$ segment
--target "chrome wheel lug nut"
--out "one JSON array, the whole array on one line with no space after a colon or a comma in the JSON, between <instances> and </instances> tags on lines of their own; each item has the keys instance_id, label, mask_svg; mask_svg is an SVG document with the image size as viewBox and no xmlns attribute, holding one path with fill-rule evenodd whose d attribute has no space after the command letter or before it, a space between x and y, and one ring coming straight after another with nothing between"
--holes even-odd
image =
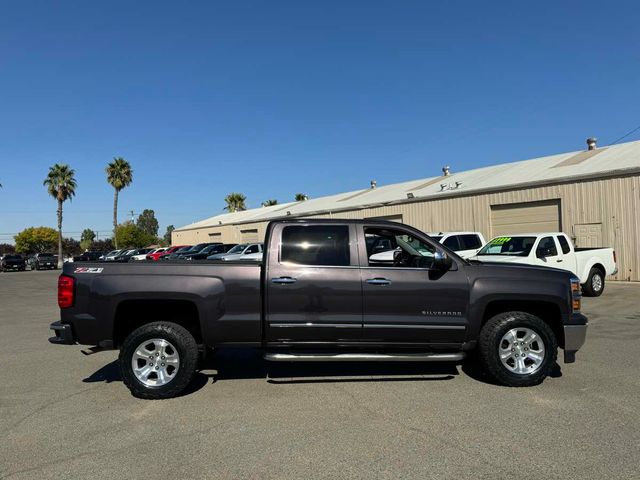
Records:
<instances>
[{"instance_id":1,"label":"chrome wheel lug nut","mask_svg":"<svg viewBox=\"0 0 640 480\"><path fill-rule=\"evenodd\" d=\"M157 370L159 370L159 367L157 366L154 368Z\"/></svg>"}]
</instances>

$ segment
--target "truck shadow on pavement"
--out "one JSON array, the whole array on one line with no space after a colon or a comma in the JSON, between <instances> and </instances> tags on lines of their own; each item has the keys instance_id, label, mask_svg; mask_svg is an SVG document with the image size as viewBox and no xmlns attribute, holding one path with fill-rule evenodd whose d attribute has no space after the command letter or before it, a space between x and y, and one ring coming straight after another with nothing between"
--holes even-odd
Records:
<instances>
[{"instance_id":1,"label":"truck shadow on pavement","mask_svg":"<svg viewBox=\"0 0 640 480\"><path fill-rule=\"evenodd\" d=\"M219 381L246 379L265 379L268 383L277 385L288 384L317 383L375 382L412 382L453 380L459 373L455 363L407 362L332 362L324 363L318 362L280 363L263 360L260 350L233 348L223 348L207 356L190 385L181 395L188 395L199 390L209 383L215 383ZM107 383L122 381L118 360L113 360L82 380L86 383L102 382Z\"/></svg>"},{"instance_id":2,"label":"truck shadow on pavement","mask_svg":"<svg viewBox=\"0 0 640 480\"><path fill-rule=\"evenodd\" d=\"M459 375L459 365L464 374L479 382L492 385L498 385L489 377L484 374L475 356L471 356L461 364L442 362L433 363L427 362L343 362L275 363L264 360L259 350L235 348L223 348L207 356L191 383L180 396L188 395L199 390L208 384L220 381L244 379L265 379L267 383L279 385L288 384L378 382L411 382L452 380ZM109 383L122 381L118 360L114 360L99 369L82 381L88 383L100 382ZM550 376L554 378L562 377L562 371L557 362Z\"/></svg>"}]
</instances>

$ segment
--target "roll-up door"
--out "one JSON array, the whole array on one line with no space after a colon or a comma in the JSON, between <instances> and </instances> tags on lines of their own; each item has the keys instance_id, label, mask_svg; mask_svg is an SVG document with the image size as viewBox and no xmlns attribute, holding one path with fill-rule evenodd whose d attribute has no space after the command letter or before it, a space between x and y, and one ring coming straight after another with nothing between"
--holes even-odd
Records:
<instances>
[{"instance_id":1,"label":"roll-up door","mask_svg":"<svg viewBox=\"0 0 640 480\"><path fill-rule=\"evenodd\" d=\"M491 235L495 237L499 235L561 231L560 204L560 199L555 200L504 205L491 205Z\"/></svg>"}]
</instances>

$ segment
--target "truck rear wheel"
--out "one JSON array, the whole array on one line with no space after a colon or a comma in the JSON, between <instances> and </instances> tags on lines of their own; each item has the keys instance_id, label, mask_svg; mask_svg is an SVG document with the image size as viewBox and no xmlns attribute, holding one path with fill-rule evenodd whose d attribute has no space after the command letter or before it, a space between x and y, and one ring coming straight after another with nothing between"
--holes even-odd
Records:
<instances>
[{"instance_id":1,"label":"truck rear wheel","mask_svg":"<svg viewBox=\"0 0 640 480\"><path fill-rule=\"evenodd\" d=\"M120 351L119 360L123 381L135 397L146 399L162 399L176 397L191 381L196 371L198 359L198 350L196 342L192 335L184 328L177 324L169 322L153 322L140 327L127 336Z\"/></svg>"},{"instance_id":2,"label":"truck rear wheel","mask_svg":"<svg viewBox=\"0 0 640 480\"><path fill-rule=\"evenodd\" d=\"M602 271L597 268L593 267L590 271L587 281L583 286L583 290L584 294L591 297L595 297L599 296L603 293L605 284L605 279Z\"/></svg>"},{"instance_id":3,"label":"truck rear wheel","mask_svg":"<svg viewBox=\"0 0 640 480\"><path fill-rule=\"evenodd\" d=\"M549 375L555 364L557 357L557 340L551 328L539 318L525 312L513 311L499 314L491 318L482 328L479 339L479 357L485 372L500 384L513 387L533 386L539 384Z\"/></svg>"}]
</instances>

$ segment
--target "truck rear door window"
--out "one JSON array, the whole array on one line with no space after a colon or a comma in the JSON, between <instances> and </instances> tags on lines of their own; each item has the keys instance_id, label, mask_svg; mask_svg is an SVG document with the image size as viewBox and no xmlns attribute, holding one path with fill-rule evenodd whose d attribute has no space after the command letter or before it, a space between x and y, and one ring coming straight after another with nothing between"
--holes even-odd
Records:
<instances>
[{"instance_id":1,"label":"truck rear door window","mask_svg":"<svg viewBox=\"0 0 640 480\"><path fill-rule=\"evenodd\" d=\"M482 243L478 235L472 234L465 234L459 236L459 240L461 244L461 250L469 250L478 249L482 247Z\"/></svg>"},{"instance_id":2,"label":"truck rear door window","mask_svg":"<svg viewBox=\"0 0 640 480\"><path fill-rule=\"evenodd\" d=\"M443 245L452 250L453 251L457 251L461 249L459 245L458 238L458 237L454 235L449 237L444 240Z\"/></svg>"},{"instance_id":3,"label":"truck rear door window","mask_svg":"<svg viewBox=\"0 0 640 480\"><path fill-rule=\"evenodd\" d=\"M350 266L349 226L340 225L315 225L301 226L285 226L282 231L281 252L281 262L305 265L332 266Z\"/></svg>"},{"instance_id":4,"label":"truck rear door window","mask_svg":"<svg viewBox=\"0 0 640 480\"><path fill-rule=\"evenodd\" d=\"M566 254L570 252L570 247L567 240L564 236L560 235L557 238L562 250L563 254Z\"/></svg>"}]
</instances>

